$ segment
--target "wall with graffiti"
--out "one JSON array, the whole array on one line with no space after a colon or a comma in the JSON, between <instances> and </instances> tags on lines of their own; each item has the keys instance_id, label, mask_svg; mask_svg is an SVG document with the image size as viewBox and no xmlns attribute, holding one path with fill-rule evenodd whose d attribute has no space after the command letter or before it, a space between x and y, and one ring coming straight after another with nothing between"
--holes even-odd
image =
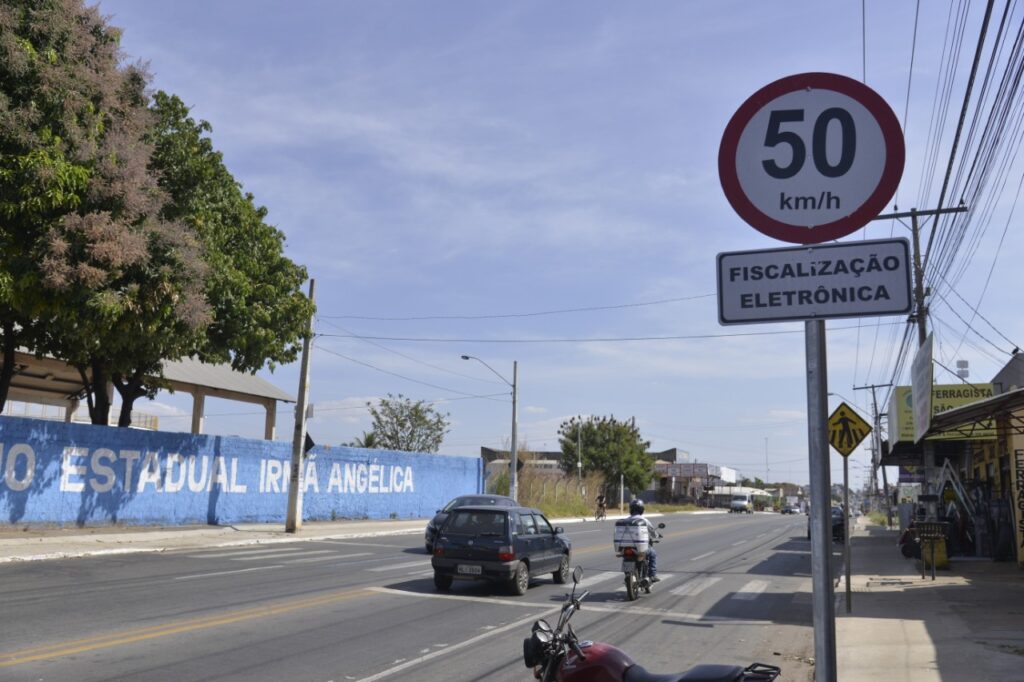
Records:
<instances>
[{"instance_id":1,"label":"wall with graffiti","mask_svg":"<svg viewBox=\"0 0 1024 682\"><path fill-rule=\"evenodd\" d=\"M245 522L283 522L286 515L292 444L285 442L136 430L0 416L0 524L36 523L61 525L148 524L225 524ZM426 518L455 495L483 492L483 467L480 458L335 447L315 446L303 461L303 519L309 521L348 518Z\"/></svg>"}]
</instances>

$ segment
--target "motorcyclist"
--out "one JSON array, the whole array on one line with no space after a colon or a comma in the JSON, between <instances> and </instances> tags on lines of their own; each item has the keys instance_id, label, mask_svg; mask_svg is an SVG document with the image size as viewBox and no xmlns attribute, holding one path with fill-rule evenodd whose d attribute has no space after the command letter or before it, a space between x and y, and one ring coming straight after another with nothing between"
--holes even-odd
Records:
<instances>
[{"instance_id":1,"label":"motorcyclist","mask_svg":"<svg viewBox=\"0 0 1024 682\"><path fill-rule=\"evenodd\" d=\"M645 506L642 500L635 498L630 501L629 509L630 515L628 521L641 520L647 525L650 539L649 547L647 555L648 565L648 575L651 582L653 583L661 581L657 575L656 554L654 547L654 540L660 536L658 532L657 527L644 517Z\"/></svg>"}]
</instances>

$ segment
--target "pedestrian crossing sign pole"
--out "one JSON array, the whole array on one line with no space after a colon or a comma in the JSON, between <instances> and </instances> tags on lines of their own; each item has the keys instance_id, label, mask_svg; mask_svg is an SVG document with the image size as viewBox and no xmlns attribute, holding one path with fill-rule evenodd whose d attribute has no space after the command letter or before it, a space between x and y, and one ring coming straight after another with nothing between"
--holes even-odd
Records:
<instances>
[{"instance_id":1,"label":"pedestrian crossing sign pole","mask_svg":"<svg viewBox=\"0 0 1024 682\"><path fill-rule=\"evenodd\" d=\"M828 420L829 440L830 444L845 458L857 447L872 430L871 426L847 404L843 401L830 416Z\"/></svg>"},{"instance_id":2,"label":"pedestrian crossing sign pole","mask_svg":"<svg viewBox=\"0 0 1024 682\"><path fill-rule=\"evenodd\" d=\"M830 416L828 420L828 430L829 442L843 457L843 491L844 557L846 592L846 613L852 613L852 599L850 579L851 569L849 522L848 456L864 439L872 431L871 426L846 403L842 402Z\"/></svg>"}]
</instances>

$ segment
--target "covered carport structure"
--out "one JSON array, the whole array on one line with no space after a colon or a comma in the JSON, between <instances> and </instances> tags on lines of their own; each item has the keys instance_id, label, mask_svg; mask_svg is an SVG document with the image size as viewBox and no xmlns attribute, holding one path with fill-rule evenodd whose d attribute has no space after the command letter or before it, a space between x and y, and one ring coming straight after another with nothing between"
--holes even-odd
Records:
<instances>
[{"instance_id":1,"label":"covered carport structure","mask_svg":"<svg viewBox=\"0 0 1024 682\"><path fill-rule=\"evenodd\" d=\"M210 397L261 405L264 409L264 439L274 440L278 402L295 403L293 396L258 376L235 371L228 365L208 364L190 358L176 361L165 361L163 377L170 390L192 395L191 434L203 433L205 399ZM7 400L60 407L64 409L64 422L70 422L86 394L86 388L78 369L62 361L47 357L39 358L29 352L17 351L14 371ZM107 391L113 395L112 384Z\"/></svg>"}]
</instances>

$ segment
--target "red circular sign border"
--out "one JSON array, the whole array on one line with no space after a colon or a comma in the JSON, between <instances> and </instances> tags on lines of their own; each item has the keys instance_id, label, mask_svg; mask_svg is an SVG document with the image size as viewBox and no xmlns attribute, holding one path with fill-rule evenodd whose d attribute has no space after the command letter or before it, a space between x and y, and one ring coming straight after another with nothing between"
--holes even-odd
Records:
<instances>
[{"instance_id":1,"label":"red circular sign border","mask_svg":"<svg viewBox=\"0 0 1024 682\"><path fill-rule=\"evenodd\" d=\"M720 145L718 162L720 182L727 199L737 213L750 225L767 236L791 243L804 244L822 243L848 235L864 226L880 212L895 193L904 170L905 152L902 131L895 115L887 103L874 90L851 78L833 73L811 72L786 77L769 84L757 91L740 106L727 125ZM875 189L856 211L838 220L818 226L804 227L781 222L764 214L747 197L739 182L735 159L740 136L748 123L768 102L796 90L813 88L833 90L850 97L860 103L874 116L880 127L886 144L886 159L881 177Z\"/></svg>"}]
</instances>

